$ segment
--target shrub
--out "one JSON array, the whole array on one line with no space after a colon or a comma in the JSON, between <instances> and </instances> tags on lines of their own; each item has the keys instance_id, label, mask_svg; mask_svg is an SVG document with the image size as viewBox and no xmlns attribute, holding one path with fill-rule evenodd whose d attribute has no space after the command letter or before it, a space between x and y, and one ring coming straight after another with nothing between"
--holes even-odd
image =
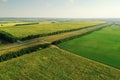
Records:
<instances>
[{"instance_id":1,"label":"shrub","mask_svg":"<svg viewBox=\"0 0 120 80\"><path fill-rule=\"evenodd\" d=\"M0 39L7 41L7 42L11 42L12 43L17 41L17 38L14 37L10 34L6 32L2 31L0 31Z\"/></svg>"},{"instance_id":2,"label":"shrub","mask_svg":"<svg viewBox=\"0 0 120 80\"><path fill-rule=\"evenodd\" d=\"M14 26L20 26L29 25L40 24L38 23L26 23L24 24L17 24Z\"/></svg>"}]
</instances>

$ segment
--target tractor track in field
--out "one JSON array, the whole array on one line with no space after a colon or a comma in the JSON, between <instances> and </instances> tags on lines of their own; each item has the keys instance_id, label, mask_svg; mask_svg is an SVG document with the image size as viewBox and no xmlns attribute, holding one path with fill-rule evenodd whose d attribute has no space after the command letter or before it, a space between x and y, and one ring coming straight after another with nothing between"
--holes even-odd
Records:
<instances>
[{"instance_id":1,"label":"tractor track in field","mask_svg":"<svg viewBox=\"0 0 120 80\"><path fill-rule=\"evenodd\" d=\"M88 32L92 32L96 30L96 29L103 28L107 26L112 25L112 24L107 23L109 24L105 23L107 24L103 24L92 27L90 27L83 29L75 31L64 33L54 35L42 37L32 39L23 41L19 41L15 43L11 43L3 45L0 46L0 51L1 51L13 48L21 46L29 45L32 44L40 42L38 43L44 43L42 44L46 43L50 43L51 44L53 42L58 40L67 38L75 36L84 34Z\"/></svg>"}]
</instances>

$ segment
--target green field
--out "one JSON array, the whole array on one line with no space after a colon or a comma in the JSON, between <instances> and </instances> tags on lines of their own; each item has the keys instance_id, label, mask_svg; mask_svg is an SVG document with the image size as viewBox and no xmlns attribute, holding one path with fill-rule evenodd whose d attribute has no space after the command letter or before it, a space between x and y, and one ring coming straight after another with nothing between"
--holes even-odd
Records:
<instances>
[{"instance_id":1,"label":"green field","mask_svg":"<svg viewBox=\"0 0 120 80\"><path fill-rule=\"evenodd\" d=\"M80 79L85 80L119 80L120 78L119 73L120 75L120 71L111 67L109 67L105 65L92 61L82 57L78 56L66 51L60 49L53 46L53 47L48 48L29 54L25 55L21 57L20 57L0 63L0 80L82 80Z\"/></svg>"},{"instance_id":2,"label":"green field","mask_svg":"<svg viewBox=\"0 0 120 80\"><path fill-rule=\"evenodd\" d=\"M98 25L96 24L106 23L104 22L54 22L56 23L50 22L42 22L39 24L34 25L30 25L16 26L2 27L0 29L1 30L11 34L15 37L20 38L26 37L32 35L43 34L47 34L48 33L60 31L64 30L68 30L72 29L81 28L87 26Z\"/></svg>"},{"instance_id":3,"label":"green field","mask_svg":"<svg viewBox=\"0 0 120 80\"><path fill-rule=\"evenodd\" d=\"M118 26L111 26L113 27L109 27L102 29L104 30L97 31L85 36L77 38L76 39L65 42L59 45L59 47L74 53L78 55L83 56L87 58L101 62L117 68L120 69L120 27Z\"/></svg>"}]
</instances>

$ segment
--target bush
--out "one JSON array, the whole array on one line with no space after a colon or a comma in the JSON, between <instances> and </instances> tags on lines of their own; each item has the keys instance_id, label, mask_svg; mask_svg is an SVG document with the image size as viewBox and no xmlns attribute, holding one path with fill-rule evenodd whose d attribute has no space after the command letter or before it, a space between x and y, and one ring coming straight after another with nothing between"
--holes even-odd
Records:
<instances>
[{"instance_id":1,"label":"bush","mask_svg":"<svg viewBox=\"0 0 120 80\"><path fill-rule=\"evenodd\" d=\"M40 24L38 23L26 23L24 24L17 24L14 26L20 26L29 25Z\"/></svg>"},{"instance_id":2,"label":"bush","mask_svg":"<svg viewBox=\"0 0 120 80\"><path fill-rule=\"evenodd\" d=\"M0 31L0 39L7 41L7 42L11 42L12 43L17 41L17 38L14 37L10 34L6 32L2 31Z\"/></svg>"}]
</instances>

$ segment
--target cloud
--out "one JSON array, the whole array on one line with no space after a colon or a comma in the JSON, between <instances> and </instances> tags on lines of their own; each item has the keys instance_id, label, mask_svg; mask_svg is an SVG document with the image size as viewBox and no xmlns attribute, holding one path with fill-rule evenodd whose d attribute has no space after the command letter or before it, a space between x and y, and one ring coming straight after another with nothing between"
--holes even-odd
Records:
<instances>
[{"instance_id":1,"label":"cloud","mask_svg":"<svg viewBox=\"0 0 120 80\"><path fill-rule=\"evenodd\" d=\"M0 0L0 2L5 2L9 0L7 0Z\"/></svg>"}]
</instances>

